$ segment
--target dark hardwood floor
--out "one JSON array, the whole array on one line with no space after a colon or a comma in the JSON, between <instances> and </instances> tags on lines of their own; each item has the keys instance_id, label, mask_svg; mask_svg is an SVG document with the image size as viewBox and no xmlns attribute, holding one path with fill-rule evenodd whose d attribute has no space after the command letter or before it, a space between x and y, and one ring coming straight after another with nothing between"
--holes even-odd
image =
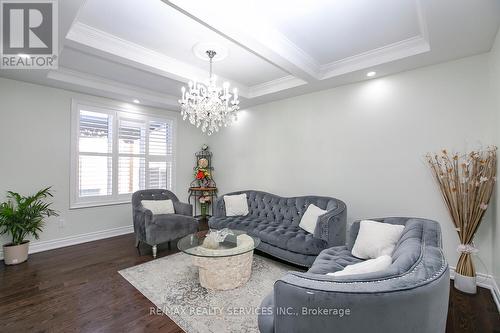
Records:
<instances>
[{"instance_id":1,"label":"dark hardwood floor","mask_svg":"<svg viewBox=\"0 0 500 333\"><path fill-rule=\"evenodd\" d=\"M64 248L33 254L27 262L16 266L6 266L0 263L0 332L172 332L183 332L168 317L159 315L150 315L150 308L155 306L116 272L120 270L152 260L150 248L141 246L141 256L134 246L134 236L130 234ZM479 293L473 296L462 294L451 288L450 307L448 316L447 333L491 332L500 333L500 318L489 290L479 288ZM159 257L177 252L174 245L170 251L165 245L159 249Z\"/></svg>"}]
</instances>

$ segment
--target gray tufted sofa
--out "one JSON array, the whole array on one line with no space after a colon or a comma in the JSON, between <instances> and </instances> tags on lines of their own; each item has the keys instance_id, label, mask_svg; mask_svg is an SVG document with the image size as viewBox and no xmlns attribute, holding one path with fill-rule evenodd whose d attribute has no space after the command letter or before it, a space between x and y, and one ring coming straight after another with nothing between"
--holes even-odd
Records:
<instances>
[{"instance_id":1,"label":"gray tufted sofa","mask_svg":"<svg viewBox=\"0 0 500 333\"><path fill-rule=\"evenodd\" d=\"M136 236L136 248L140 241L152 246L153 257L156 257L158 244L169 242L169 246L171 241L185 236L198 230L198 223L196 219L192 217L192 205L180 202L176 195L170 191L163 189L149 189L135 192L132 197L134 231ZM151 211L146 209L142 205L142 200L166 200L168 199L172 200L174 206L175 214L167 214L153 215Z\"/></svg>"},{"instance_id":2,"label":"gray tufted sofa","mask_svg":"<svg viewBox=\"0 0 500 333\"><path fill-rule=\"evenodd\" d=\"M436 333L445 332L449 292L449 270L442 251L440 226L437 222L423 219L411 218L387 218L374 220L386 223L405 225L403 233L392 255L393 263L387 270L366 274L334 277L324 274L342 269L347 265L362 261L350 254L359 230L359 221L352 224L347 245L334 247L323 250L307 273L290 272L274 284L274 292L266 297L262 303L262 309L272 309L272 314L266 311L259 315L259 328L261 333L320 332L373 332L396 333L405 332ZM337 309L337 315L333 310L328 314L315 315L311 309Z\"/></svg>"},{"instance_id":3,"label":"gray tufted sofa","mask_svg":"<svg viewBox=\"0 0 500 333\"><path fill-rule=\"evenodd\" d=\"M286 198L264 192L251 190L230 193L226 195L232 195L246 193L249 209L249 215L243 216L226 217L225 212L225 206L223 196L216 201L214 207L214 215L209 221L210 228L218 229L229 228L243 230L249 234L260 238L261 242L257 249L282 259L298 265L309 267L321 251L327 248L345 243L346 221L346 205L340 200L328 197L308 196ZM299 227L300 219L310 203L328 212L320 217L314 234L310 234Z\"/></svg>"}]
</instances>

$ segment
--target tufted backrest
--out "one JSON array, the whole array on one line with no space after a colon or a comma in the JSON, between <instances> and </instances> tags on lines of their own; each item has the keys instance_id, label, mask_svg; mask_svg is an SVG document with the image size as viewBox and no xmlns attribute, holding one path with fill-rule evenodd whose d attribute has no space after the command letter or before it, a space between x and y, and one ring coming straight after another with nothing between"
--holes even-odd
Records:
<instances>
[{"instance_id":1,"label":"tufted backrest","mask_svg":"<svg viewBox=\"0 0 500 333\"><path fill-rule=\"evenodd\" d=\"M248 190L229 193L225 195L233 195L246 193L249 210L249 216L290 225L298 225L303 214L309 205L313 204L324 210L332 210L346 204L337 199L329 197L313 196L304 196L287 198L260 191Z\"/></svg>"},{"instance_id":2,"label":"tufted backrest","mask_svg":"<svg viewBox=\"0 0 500 333\"><path fill-rule=\"evenodd\" d=\"M393 262L389 269L382 274L401 274L409 270L420 259L423 254L424 248L428 255L430 254L439 257L441 245L441 235L440 226L437 222L430 220L417 218L395 217L380 219L369 219L371 220L386 223L404 225L405 227L399 240L392 254L392 258ZM351 251L358 233L360 225L360 221L356 221L351 225L347 247Z\"/></svg>"},{"instance_id":3,"label":"tufted backrest","mask_svg":"<svg viewBox=\"0 0 500 333\"><path fill-rule=\"evenodd\" d=\"M134 210L142 206L141 200L166 200L170 199L174 202L178 202L179 200L175 194L168 190L164 189L149 189L145 190L136 191L132 196L132 205Z\"/></svg>"}]
</instances>

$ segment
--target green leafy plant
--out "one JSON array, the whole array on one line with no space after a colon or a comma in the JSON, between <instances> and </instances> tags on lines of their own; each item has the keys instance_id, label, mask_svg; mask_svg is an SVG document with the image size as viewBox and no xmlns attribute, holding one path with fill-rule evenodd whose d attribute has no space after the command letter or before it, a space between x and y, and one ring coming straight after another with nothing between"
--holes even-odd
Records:
<instances>
[{"instance_id":1,"label":"green leafy plant","mask_svg":"<svg viewBox=\"0 0 500 333\"><path fill-rule=\"evenodd\" d=\"M0 234L4 234L9 233L12 237L12 245L21 245L25 240L26 236L30 235L39 240L39 232L41 232L46 218L52 216L58 216L58 213L50 207L52 203L47 203L44 199L52 197L51 186L40 191L33 195L25 197L15 192L7 191L7 201L0 204Z\"/></svg>"}]
</instances>

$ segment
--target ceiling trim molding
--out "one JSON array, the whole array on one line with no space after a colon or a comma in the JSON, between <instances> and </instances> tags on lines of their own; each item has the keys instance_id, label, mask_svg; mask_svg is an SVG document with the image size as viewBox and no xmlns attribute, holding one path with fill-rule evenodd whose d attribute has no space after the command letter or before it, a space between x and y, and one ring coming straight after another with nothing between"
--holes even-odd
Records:
<instances>
[{"instance_id":1,"label":"ceiling trim molding","mask_svg":"<svg viewBox=\"0 0 500 333\"><path fill-rule=\"evenodd\" d=\"M316 60L274 28L266 27L265 42L257 38L258 33L251 34L246 30L227 24L221 19L179 0L161 0L166 4L206 26L222 36L229 39L266 60L272 64L290 73L298 79L310 83L331 78L340 75L416 55L430 51L430 46L427 25L421 0L415 0L415 8L418 22L419 34L413 37L326 64L319 64ZM281 78L265 83L249 88L249 99L258 95L259 85L264 87L262 91L268 90L272 82L282 83Z\"/></svg>"},{"instance_id":2,"label":"ceiling trim molding","mask_svg":"<svg viewBox=\"0 0 500 333\"><path fill-rule=\"evenodd\" d=\"M249 33L249 29L241 29L228 24L218 17L213 17L202 10L185 2L176 0L161 0L166 4L200 23L222 36L228 39L260 57L271 64L278 67L296 77L306 81L317 81L320 68L315 59L301 49L276 30L270 27L265 27L265 34ZM265 42L261 40L264 35L268 41Z\"/></svg>"},{"instance_id":3,"label":"ceiling trim molding","mask_svg":"<svg viewBox=\"0 0 500 333\"><path fill-rule=\"evenodd\" d=\"M431 51L427 23L422 5L420 0L415 0L415 7L417 18L419 34L413 37L355 55L322 65L320 71L322 80L345 74L351 72L364 69L397 60Z\"/></svg>"},{"instance_id":4,"label":"ceiling trim molding","mask_svg":"<svg viewBox=\"0 0 500 333\"><path fill-rule=\"evenodd\" d=\"M125 84L112 80L107 79L97 76L69 69L60 66L59 69L49 71L47 75L48 79L56 81L105 92L122 96L122 100L132 103L131 98L136 98L141 100L142 104L148 104L150 103L162 106L179 108L178 97L170 95L152 92L148 90L139 88L135 86Z\"/></svg>"},{"instance_id":5,"label":"ceiling trim molding","mask_svg":"<svg viewBox=\"0 0 500 333\"><path fill-rule=\"evenodd\" d=\"M80 22L76 22L66 37L66 44L78 50L91 53L108 59L113 61L135 67L162 76L181 82L187 82L194 78L199 78L207 76L207 71L197 68L153 50L144 47ZM231 82L233 86L238 88L239 93L242 97L246 97L248 93L248 87L238 82L219 76L222 80ZM82 50L81 44L91 49L83 48Z\"/></svg>"},{"instance_id":6,"label":"ceiling trim molding","mask_svg":"<svg viewBox=\"0 0 500 333\"><path fill-rule=\"evenodd\" d=\"M238 82L222 77L222 81L228 81L238 88L241 97L249 99L328 79L430 51L430 46L426 21L423 8L420 0L415 0L415 6L419 29L419 35L365 52L325 64L320 64L306 52L273 27L266 27L265 38L258 38L259 31L251 33L246 30L232 26L223 20L218 20L207 13L199 11L188 3L177 0L161 0L165 3L178 11L246 49L270 63L292 74L253 86L247 86ZM180 82L186 82L193 78L206 76L206 71L114 35L80 22L75 22L66 37L65 44L71 48L161 76Z\"/></svg>"},{"instance_id":7,"label":"ceiling trim molding","mask_svg":"<svg viewBox=\"0 0 500 333\"><path fill-rule=\"evenodd\" d=\"M421 36L416 36L411 38L401 41L356 55L336 61L321 66L322 76L322 80L360 70L398 60L430 51L430 46L427 40Z\"/></svg>"},{"instance_id":8,"label":"ceiling trim molding","mask_svg":"<svg viewBox=\"0 0 500 333\"><path fill-rule=\"evenodd\" d=\"M293 88L299 86L308 84L307 82L291 75L289 75L284 77L280 78L250 87L249 94L249 98L253 98Z\"/></svg>"}]
</instances>

